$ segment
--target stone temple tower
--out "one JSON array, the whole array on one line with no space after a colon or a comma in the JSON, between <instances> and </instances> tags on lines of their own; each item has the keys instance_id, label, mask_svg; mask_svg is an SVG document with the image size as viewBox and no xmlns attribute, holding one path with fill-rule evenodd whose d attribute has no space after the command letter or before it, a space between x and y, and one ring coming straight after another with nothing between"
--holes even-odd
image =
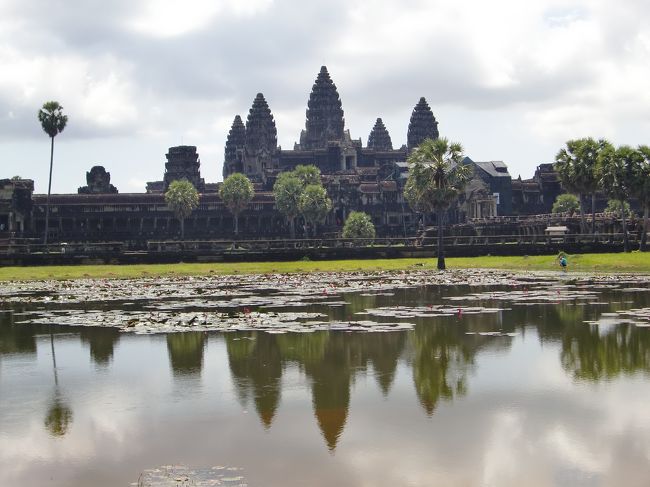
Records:
<instances>
[{"instance_id":1,"label":"stone temple tower","mask_svg":"<svg viewBox=\"0 0 650 487\"><path fill-rule=\"evenodd\" d=\"M336 87L331 79L326 67L322 66L310 94L306 116L306 128L300 135L300 146L302 150L311 150L325 148L329 141L341 141L344 137L344 122L342 104Z\"/></svg>"},{"instance_id":2,"label":"stone temple tower","mask_svg":"<svg viewBox=\"0 0 650 487\"><path fill-rule=\"evenodd\" d=\"M407 145L409 153L427 138L436 139L439 137L438 124L429 106L424 97L422 97L414 108L410 120L407 137Z\"/></svg>"},{"instance_id":3,"label":"stone temple tower","mask_svg":"<svg viewBox=\"0 0 650 487\"><path fill-rule=\"evenodd\" d=\"M237 172L243 172L243 161L246 138L246 129L240 116L236 115L226 141L224 158L223 173L224 179L231 174Z\"/></svg>"},{"instance_id":4,"label":"stone temple tower","mask_svg":"<svg viewBox=\"0 0 650 487\"><path fill-rule=\"evenodd\" d=\"M277 131L274 119L270 109L262 93L258 93L249 112L246 123L245 134L245 153L243 165L243 173L253 179L259 180L265 169L270 169L277 165L273 160L277 152Z\"/></svg>"},{"instance_id":5,"label":"stone temple tower","mask_svg":"<svg viewBox=\"0 0 650 487\"><path fill-rule=\"evenodd\" d=\"M368 138L368 142L367 147L378 151L389 151L393 150L392 142L389 133L386 128L381 118L377 118L376 122Z\"/></svg>"},{"instance_id":6,"label":"stone temple tower","mask_svg":"<svg viewBox=\"0 0 650 487\"><path fill-rule=\"evenodd\" d=\"M196 146L184 146L170 147L166 156L167 162L165 163L164 186L164 191L166 191L172 181L183 179L190 181L199 192L203 192L205 188L205 182L200 173L200 161Z\"/></svg>"}]
</instances>

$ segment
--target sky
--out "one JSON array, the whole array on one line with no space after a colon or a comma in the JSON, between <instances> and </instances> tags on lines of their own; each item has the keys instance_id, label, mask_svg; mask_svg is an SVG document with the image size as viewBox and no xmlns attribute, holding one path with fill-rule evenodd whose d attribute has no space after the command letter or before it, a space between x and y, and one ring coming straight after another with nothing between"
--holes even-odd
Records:
<instances>
[{"instance_id":1,"label":"sky","mask_svg":"<svg viewBox=\"0 0 650 487\"><path fill-rule=\"evenodd\" d=\"M280 146L290 150L304 127L307 100L320 66L326 65L338 89L351 135L365 143L376 118L382 117L396 148L405 143L410 113L421 96L425 96L438 122L441 135L461 144L473 160L504 160L513 177L531 178L538 164L552 161L566 140L585 136L606 137L616 145L650 144L650 2L641 0L409 0L245 0L0 0L0 179L17 175L34 180L36 193L47 192L50 141L37 120L38 109L48 100L58 100L70 120L56 140L52 192L68 193L85 184L85 173L94 165L104 165L121 193L144 191L146 182L163 179L166 149L181 144L198 146L202 176L209 182L221 181L224 145L235 114L245 119L257 92L263 92L275 118Z\"/></svg>"}]
</instances>

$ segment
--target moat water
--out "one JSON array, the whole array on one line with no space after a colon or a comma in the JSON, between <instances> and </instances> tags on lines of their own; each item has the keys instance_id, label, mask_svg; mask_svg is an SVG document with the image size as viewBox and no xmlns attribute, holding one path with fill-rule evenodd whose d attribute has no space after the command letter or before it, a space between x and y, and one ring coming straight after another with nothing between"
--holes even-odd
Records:
<instances>
[{"instance_id":1,"label":"moat water","mask_svg":"<svg viewBox=\"0 0 650 487\"><path fill-rule=\"evenodd\" d=\"M650 291L600 287L597 298L562 301L492 302L489 295L464 303L501 308L491 313L448 312L445 316L426 316L426 312L406 320L416 325L410 330L369 333L332 330L308 333L202 332L141 335L122 333L114 329L29 324L31 305L12 304L0 312L0 486L110 486L147 485L147 472L184 465L208 484L212 472L229 472L223 484L259 486L647 486L650 478L650 329L620 318L616 311L650 307ZM343 320L369 309L459 303L445 298L496 289L429 286L370 296L346 293L344 306L309 305L300 310L324 313L331 320Z\"/></svg>"}]
</instances>

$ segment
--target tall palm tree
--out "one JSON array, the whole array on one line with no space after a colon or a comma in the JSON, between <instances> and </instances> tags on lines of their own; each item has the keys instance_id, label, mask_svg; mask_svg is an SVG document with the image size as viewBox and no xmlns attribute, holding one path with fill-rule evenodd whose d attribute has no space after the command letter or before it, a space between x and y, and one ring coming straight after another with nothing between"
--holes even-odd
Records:
<instances>
[{"instance_id":1,"label":"tall palm tree","mask_svg":"<svg viewBox=\"0 0 650 487\"><path fill-rule=\"evenodd\" d=\"M299 200L299 210L306 222L310 223L312 227L312 236L315 238L317 234L317 225L325 221L326 217L332 208L332 203L325 188L320 184L309 184L304 189Z\"/></svg>"},{"instance_id":2,"label":"tall palm tree","mask_svg":"<svg viewBox=\"0 0 650 487\"><path fill-rule=\"evenodd\" d=\"M629 252L629 243L627 231L626 212L624 211L626 201L633 192L635 184L635 175L639 173L639 168L643 163L644 158L641 152L628 146L621 146L616 149L610 146L604 149L599 156L598 165L598 173L600 184L608 196L613 199L620 201L621 205L621 213L624 242L624 251Z\"/></svg>"},{"instance_id":3,"label":"tall palm tree","mask_svg":"<svg viewBox=\"0 0 650 487\"><path fill-rule=\"evenodd\" d=\"M300 198L304 190L304 186L301 180L292 171L279 174L273 187L273 191L277 208L288 220L290 228L290 235L291 239L295 239L295 220L300 212L299 206Z\"/></svg>"},{"instance_id":4,"label":"tall palm tree","mask_svg":"<svg viewBox=\"0 0 650 487\"><path fill-rule=\"evenodd\" d=\"M255 193L253 185L249 179L243 173L233 173L224 180L219 189L219 194L225 205L233 214L234 218L234 233L238 236L238 226L239 214L248 207L248 205L253 198Z\"/></svg>"},{"instance_id":5,"label":"tall palm tree","mask_svg":"<svg viewBox=\"0 0 650 487\"><path fill-rule=\"evenodd\" d=\"M638 165L634 180L635 182L634 193L643 207L643 218L642 233L640 243L639 250L643 252L646 246L648 226L648 219L650 208L650 146L639 146L638 149L644 160Z\"/></svg>"},{"instance_id":6,"label":"tall palm tree","mask_svg":"<svg viewBox=\"0 0 650 487\"><path fill-rule=\"evenodd\" d=\"M444 270L445 266L443 242L443 227L445 212L458 197L471 177L471 170L469 166L462 164L463 154L462 146L458 143L450 143L445 137L434 140L426 138L411 154L408 159L409 167L409 173L404 192L405 197L411 206L417 211L430 212L435 211L437 215L438 229L438 270Z\"/></svg>"},{"instance_id":7,"label":"tall palm tree","mask_svg":"<svg viewBox=\"0 0 650 487\"><path fill-rule=\"evenodd\" d=\"M59 386L54 341L54 335L52 329L52 324L49 328L50 335L51 349L55 386L54 397L52 402L49 407L44 423L51 435L55 437L61 437L65 435L68 430L73 417L72 409L66 404L62 393Z\"/></svg>"},{"instance_id":8,"label":"tall palm tree","mask_svg":"<svg viewBox=\"0 0 650 487\"><path fill-rule=\"evenodd\" d=\"M599 154L606 148L612 146L607 140L603 139L596 140L590 137L581 140L577 162L576 174L578 184L582 191L586 195L591 194L591 202L592 224L591 233L596 234L595 218L596 192L600 189L597 171L598 159Z\"/></svg>"},{"instance_id":9,"label":"tall palm tree","mask_svg":"<svg viewBox=\"0 0 650 487\"><path fill-rule=\"evenodd\" d=\"M47 101L38 112L38 118L43 129L51 139L51 152L48 189L46 205L44 244L47 245L48 241L49 221L49 212L52 176L53 164L54 138L63 131L66 126L68 120L67 116L63 114L63 108L57 101Z\"/></svg>"},{"instance_id":10,"label":"tall palm tree","mask_svg":"<svg viewBox=\"0 0 650 487\"><path fill-rule=\"evenodd\" d=\"M191 182L186 179L172 181L165 195L165 201L167 205L172 211L180 223L181 229L181 240L185 239L184 226L185 219L189 217L194 209L198 208L199 202L199 196L198 192Z\"/></svg>"},{"instance_id":11,"label":"tall palm tree","mask_svg":"<svg viewBox=\"0 0 650 487\"><path fill-rule=\"evenodd\" d=\"M584 233L586 228L583 196L591 195L592 233L595 234L595 208L596 192L599 188L599 181L597 173L597 163L599 154L606 148L612 146L609 142L603 139L596 140L590 137L581 139L567 141L566 148L561 149L556 156L556 162L555 167L566 190L578 196L580 204L581 229Z\"/></svg>"}]
</instances>

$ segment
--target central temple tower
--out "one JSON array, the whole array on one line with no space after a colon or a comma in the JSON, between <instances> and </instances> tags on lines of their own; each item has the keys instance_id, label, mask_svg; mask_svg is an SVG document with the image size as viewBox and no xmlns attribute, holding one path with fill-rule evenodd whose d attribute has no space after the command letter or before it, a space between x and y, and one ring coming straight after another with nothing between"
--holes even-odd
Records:
<instances>
[{"instance_id":1,"label":"central temple tower","mask_svg":"<svg viewBox=\"0 0 650 487\"><path fill-rule=\"evenodd\" d=\"M322 66L310 93L306 115L306 128L300 135L300 146L302 150L312 150L326 148L329 141L340 141L344 139L344 122L342 104L336 86L331 79L326 67Z\"/></svg>"}]
</instances>

